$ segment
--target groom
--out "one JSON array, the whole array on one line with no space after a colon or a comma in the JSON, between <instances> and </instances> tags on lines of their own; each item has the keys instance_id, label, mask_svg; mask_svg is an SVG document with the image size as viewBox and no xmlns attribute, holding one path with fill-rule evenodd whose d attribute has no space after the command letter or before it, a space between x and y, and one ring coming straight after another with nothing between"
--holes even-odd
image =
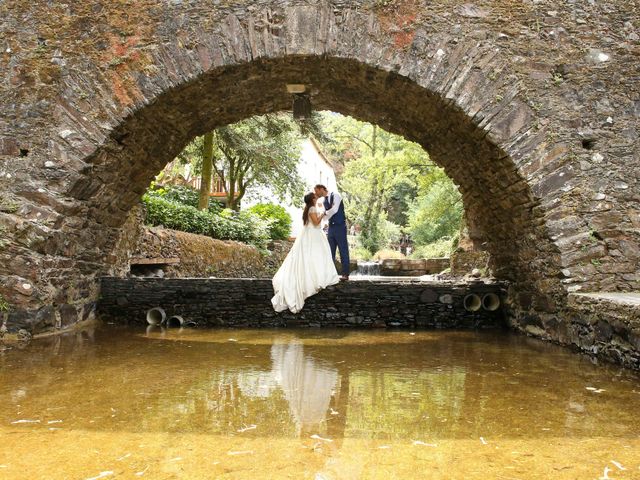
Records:
<instances>
[{"instance_id":1,"label":"groom","mask_svg":"<svg viewBox=\"0 0 640 480\"><path fill-rule=\"evenodd\" d=\"M340 280L345 281L349 279L349 252L347 238L347 231L345 211L341 196L338 192L333 192L329 193L327 189L324 185L319 184L314 187L314 192L318 198L324 197L324 201L325 215L329 222L329 227L327 236L331 250L332 257L335 263L336 246L340 252L342 268L342 273Z\"/></svg>"}]
</instances>

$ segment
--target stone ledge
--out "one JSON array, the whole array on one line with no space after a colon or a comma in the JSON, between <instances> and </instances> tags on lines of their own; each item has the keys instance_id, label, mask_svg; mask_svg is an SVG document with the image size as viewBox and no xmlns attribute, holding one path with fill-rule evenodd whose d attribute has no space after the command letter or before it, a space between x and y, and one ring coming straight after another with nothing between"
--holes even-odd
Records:
<instances>
[{"instance_id":1,"label":"stone ledge","mask_svg":"<svg viewBox=\"0 0 640 480\"><path fill-rule=\"evenodd\" d=\"M640 312L640 292L593 292L589 293L573 293L569 295L569 302L573 301L576 303L582 303L586 301L592 300L608 302L632 306L637 306Z\"/></svg>"},{"instance_id":2,"label":"stone ledge","mask_svg":"<svg viewBox=\"0 0 640 480\"><path fill-rule=\"evenodd\" d=\"M180 263L180 257L173 257L163 258L159 257L149 258L142 258L134 257L129 260L130 265L157 265L176 264Z\"/></svg>"},{"instance_id":3,"label":"stone ledge","mask_svg":"<svg viewBox=\"0 0 640 480\"><path fill-rule=\"evenodd\" d=\"M589 292L587 293L573 293L568 296L568 317L570 321L567 326L566 333L566 341L593 355L597 355L628 367L640 370L640 292Z\"/></svg>"}]
</instances>

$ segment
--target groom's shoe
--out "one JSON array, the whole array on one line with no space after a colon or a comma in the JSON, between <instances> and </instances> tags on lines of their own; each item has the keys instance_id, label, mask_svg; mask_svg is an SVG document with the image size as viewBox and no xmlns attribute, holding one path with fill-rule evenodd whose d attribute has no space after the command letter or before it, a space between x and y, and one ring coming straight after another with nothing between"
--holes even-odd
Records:
<instances>
[{"instance_id":1,"label":"groom's shoe","mask_svg":"<svg viewBox=\"0 0 640 480\"><path fill-rule=\"evenodd\" d=\"M343 275L341 276L340 277L340 281L347 281L349 280L349 276L347 275Z\"/></svg>"}]
</instances>

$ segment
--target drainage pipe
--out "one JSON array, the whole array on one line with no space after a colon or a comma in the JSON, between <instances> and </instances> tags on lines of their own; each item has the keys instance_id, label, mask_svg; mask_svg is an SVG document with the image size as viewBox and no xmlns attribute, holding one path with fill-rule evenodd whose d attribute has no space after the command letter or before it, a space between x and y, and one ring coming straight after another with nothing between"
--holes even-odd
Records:
<instances>
[{"instance_id":1,"label":"drainage pipe","mask_svg":"<svg viewBox=\"0 0 640 480\"><path fill-rule=\"evenodd\" d=\"M475 312L481 308L482 304L481 298L477 295L472 293L465 296L463 301L463 305L466 311Z\"/></svg>"},{"instance_id":2,"label":"drainage pipe","mask_svg":"<svg viewBox=\"0 0 640 480\"><path fill-rule=\"evenodd\" d=\"M148 310L146 314L146 320L149 325L157 326L161 325L165 322L166 318L166 314L164 310L160 307L155 307Z\"/></svg>"},{"instance_id":3,"label":"drainage pipe","mask_svg":"<svg viewBox=\"0 0 640 480\"><path fill-rule=\"evenodd\" d=\"M171 328L174 327L179 328L177 327L182 327L184 323L184 321L183 317L178 315L173 315L175 316L170 317L167 323L167 327Z\"/></svg>"},{"instance_id":4,"label":"drainage pipe","mask_svg":"<svg viewBox=\"0 0 640 480\"><path fill-rule=\"evenodd\" d=\"M501 302L499 296L494 293L486 293L482 298L482 306L485 310L489 311L493 311L497 310L500 306Z\"/></svg>"}]
</instances>

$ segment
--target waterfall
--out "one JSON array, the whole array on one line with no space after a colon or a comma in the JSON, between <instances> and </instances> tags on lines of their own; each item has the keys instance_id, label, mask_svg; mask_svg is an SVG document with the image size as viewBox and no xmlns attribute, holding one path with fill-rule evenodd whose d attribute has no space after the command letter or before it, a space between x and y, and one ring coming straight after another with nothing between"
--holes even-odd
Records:
<instances>
[{"instance_id":1,"label":"waterfall","mask_svg":"<svg viewBox=\"0 0 640 480\"><path fill-rule=\"evenodd\" d=\"M354 273L358 276L380 276L380 263L375 261L368 261L366 262L358 261L357 266L357 271Z\"/></svg>"}]
</instances>

